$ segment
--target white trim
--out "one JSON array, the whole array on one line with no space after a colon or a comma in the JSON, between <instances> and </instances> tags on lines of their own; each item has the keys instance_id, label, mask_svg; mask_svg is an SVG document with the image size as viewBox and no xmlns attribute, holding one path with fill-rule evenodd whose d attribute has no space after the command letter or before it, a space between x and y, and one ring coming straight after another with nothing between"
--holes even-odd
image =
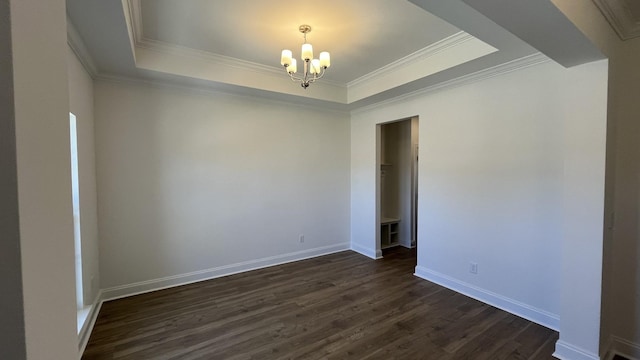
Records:
<instances>
[{"instance_id":1,"label":"white trim","mask_svg":"<svg viewBox=\"0 0 640 360\"><path fill-rule=\"evenodd\" d=\"M245 60L217 54L202 50L187 47L157 40L143 38L136 43L136 47L143 48L166 54L176 55L201 59L211 63L224 65L248 71L259 72L265 72L280 75L284 74L284 70L278 67L266 65ZM345 87L341 84L337 86Z\"/></svg>"},{"instance_id":2,"label":"white trim","mask_svg":"<svg viewBox=\"0 0 640 360\"><path fill-rule=\"evenodd\" d=\"M140 0L123 0L123 5L125 13L125 19L127 22L128 28L133 41L134 46L138 44L144 37L143 33L142 18L141 5Z\"/></svg>"},{"instance_id":3,"label":"white trim","mask_svg":"<svg viewBox=\"0 0 640 360\"><path fill-rule=\"evenodd\" d=\"M551 355L561 360L600 360L599 356L586 350L563 341L559 339L556 343L556 347L555 352Z\"/></svg>"},{"instance_id":4,"label":"white trim","mask_svg":"<svg viewBox=\"0 0 640 360\"><path fill-rule=\"evenodd\" d=\"M346 243L339 244L321 247L279 255L232 264L222 266L188 273L150 280L108 288L103 290L103 299L106 301L164 289L188 284L221 277L258 269L306 259L348 250L350 245Z\"/></svg>"},{"instance_id":5,"label":"white trim","mask_svg":"<svg viewBox=\"0 0 640 360\"><path fill-rule=\"evenodd\" d=\"M98 293L94 302L91 306L89 313L78 335L79 347L79 354L81 358L87 345L98 315L104 301L103 298L103 292L101 289Z\"/></svg>"},{"instance_id":6,"label":"white trim","mask_svg":"<svg viewBox=\"0 0 640 360\"><path fill-rule=\"evenodd\" d=\"M610 337L610 338L607 344L605 354L603 359L608 360L612 360L616 354L624 357L630 360L636 360L640 359L640 344L621 338L614 335Z\"/></svg>"},{"instance_id":7,"label":"white trim","mask_svg":"<svg viewBox=\"0 0 640 360\"><path fill-rule=\"evenodd\" d=\"M601 353L605 354L601 357L604 360L612 360L613 358L616 354L614 349L613 348L613 337L611 336L605 345L604 351Z\"/></svg>"},{"instance_id":8,"label":"white trim","mask_svg":"<svg viewBox=\"0 0 640 360\"><path fill-rule=\"evenodd\" d=\"M549 312L510 298L479 287L453 278L441 273L426 268L421 266L416 266L414 275L445 287L493 306L551 329L558 331L559 327L559 316Z\"/></svg>"},{"instance_id":9,"label":"white trim","mask_svg":"<svg viewBox=\"0 0 640 360\"><path fill-rule=\"evenodd\" d=\"M352 250L370 258L375 260L383 258L382 257L382 251L378 249L376 250L351 242L351 250Z\"/></svg>"},{"instance_id":10,"label":"white trim","mask_svg":"<svg viewBox=\"0 0 640 360\"><path fill-rule=\"evenodd\" d=\"M85 69L93 79L96 77L98 73L96 65L81 36L73 24L70 18L67 15L67 42L69 46L76 55L76 56Z\"/></svg>"},{"instance_id":11,"label":"white trim","mask_svg":"<svg viewBox=\"0 0 640 360\"><path fill-rule=\"evenodd\" d=\"M387 106L421 96L434 91L446 89L482 81L487 79L548 62L551 60L542 53L536 53L488 68L429 86L396 97L353 109L351 113L359 113L369 111L381 107Z\"/></svg>"},{"instance_id":12,"label":"white trim","mask_svg":"<svg viewBox=\"0 0 640 360\"><path fill-rule=\"evenodd\" d=\"M123 11L125 18L129 40L131 50L134 58L134 63L136 59L135 46L137 42L137 39L142 37L141 29L136 28L136 25L142 24L140 8L140 0L122 0ZM136 20L131 20L135 18Z\"/></svg>"},{"instance_id":13,"label":"white trim","mask_svg":"<svg viewBox=\"0 0 640 360\"><path fill-rule=\"evenodd\" d=\"M397 60L347 83L347 87L352 87L371 80L374 78L387 75L399 69L408 65L411 65L417 61L430 57L451 47L459 45L475 38L469 34L461 30L460 32L443 39L404 57Z\"/></svg>"}]
</instances>

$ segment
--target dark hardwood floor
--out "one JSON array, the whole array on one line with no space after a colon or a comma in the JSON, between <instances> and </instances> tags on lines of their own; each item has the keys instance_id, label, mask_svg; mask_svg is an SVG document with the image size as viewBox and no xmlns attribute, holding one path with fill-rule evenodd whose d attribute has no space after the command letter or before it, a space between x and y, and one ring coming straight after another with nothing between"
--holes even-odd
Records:
<instances>
[{"instance_id":1,"label":"dark hardwood floor","mask_svg":"<svg viewBox=\"0 0 640 360\"><path fill-rule=\"evenodd\" d=\"M615 355L612 360L630 360L620 355Z\"/></svg>"},{"instance_id":2,"label":"dark hardwood floor","mask_svg":"<svg viewBox=\"0 0 640 360\"><path fill-rule=\"evenodd\" d=\"M104 303L82 359L412 359L492 359L550 359L558 333L414 276L415 251L398 248L385 255L384 259L375 261L349 251L112 301Z\"/></svg>"}]
</instances>

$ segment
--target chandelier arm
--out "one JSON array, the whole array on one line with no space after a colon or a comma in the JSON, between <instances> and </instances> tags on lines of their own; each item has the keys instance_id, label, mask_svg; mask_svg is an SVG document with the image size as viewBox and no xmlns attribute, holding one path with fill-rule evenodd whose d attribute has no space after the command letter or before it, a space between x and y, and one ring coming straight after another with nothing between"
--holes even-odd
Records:
<instances>
[{"instance_id":1,"label":"chandelier arm","mask_svg":"<svg viewBox=\"0 0 640 360\"><path fill-rule=\"evenodd\" d=\"M299 81L301 82L306 81L302 78L298 77L294 75L288 71L288 67L286 65L284 68L286 74L289 75L290 79L293 81Z\"/></svg>"},{"instance_id":2,"label":"chandelier arm","mask_svg":"<svg viewBox=\"0 0 640 360\"><path fill-rule=\"evenodd\" d=\"M293 75L292 73L287 72L287 73L290 77L292 81L302 81L303 79Z\"/></svg>"},{"instance_id":3,"label":"chandelier arm","mask_svg":"<svg viewBox=\"0 0 640 360\"><path fill-rule=\"evenodd\" d=\"M320 79L324 76L326 68L324 67L321 68L321 72L318 76L318 74L313 74L313 77L310 77L311 73L308 72L307 62L305 60L305 71L302 77L299 77L295 76L287 71L287 67L285 67L285 71L289 76L292 81L296 82L300 82L303 84L309 84L315 82L315 81Z\"/></svg>"},{"instance_id":4,"label":"chandelier arm","mask_svg":"<svg viewBox=\"0 0 640 360\"><path fill-rule=\"evenodd\" d=\"M322 67L322 70L320 75L314 74L314 77L308 81L310 83L315 82L315 81L320 79L324 76L326 67Z\"/></svg>"}]
</instances>

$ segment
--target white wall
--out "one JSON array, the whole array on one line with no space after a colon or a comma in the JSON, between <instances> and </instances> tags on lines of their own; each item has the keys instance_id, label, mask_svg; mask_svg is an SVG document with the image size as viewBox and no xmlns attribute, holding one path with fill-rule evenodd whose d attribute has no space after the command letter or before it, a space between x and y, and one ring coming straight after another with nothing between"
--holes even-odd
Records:
<instances>
[{"instance_id":1,"label":"white wall","mask_svg":"<svg viewBox=\"0 0 640 360\"><path fill-rule=\"evenodd\" d=\"M640 267L637 262L640 257L640 194L639 190L640 166L640 124L638 120L640 113L640 103L637 98L640 93L640 69L637 64L640 60L640 38L625 41L621 41L594 3L589 1L578 2L570 0L551 0L581 31L609 57L610 70L608 87L609 97L607 140L607 154L606 227L604 235L602 306L601 355L608 351L621 353L629 357L640 358Z\"/></svg>"},{"instance_id":2,"label":"white wall","mask_svg":"<svg viewBox=\"0 0 640 360\"><path fill-rule=\"evenodd\" d=\"M71 196L69 127L69 103L67 70L66 3L62 0L10 0L13 53L13 68L17 157L18 192L26 346L27 358L31 360L78 359L78 343L76 329L73 222Z\"/></svg>"},{"instance_id":3,"label":"white wall","mask_svg":"<svg viewBox=\"0 0 640 360\"><path fill-rule=\"evenodd\" d=\"M77 126L80 208L83 286L83 298L86 305L93 304L100 288L99 279L98 238L96 181L95 168L95 143L94 138L93 81L76 56L72 49L68 48L69 103L70 111L76 115Z\"/></svg>"},{"instance_id":4,"label":"white wall","mask_svg":"<svg viewBox=\"0 0 640 360\"><path fill-rule=\"evenodd\" d=\"M556 345L554 356L564 359L598 359L599 352L602 270L605 174L607 99L607 60L574 68L569 71L573 88L570 93L571 99L565 103L564 134L564 167L562 263L560 301L560 338ZM590 72L593 76L585 76L585 72Z\"/></svg>"},{"instance_id":5,"label":"white wall","mask_svg":"<svg viewBox=\"0 0 640 360\"><path fill-rule=\"evenodd\" d=\"M352 206L351 211L353 248L367 254L375 253L375 207L370 206L375 196L375 124L395 119L419 115L420 136L418 250L417 275L431 279L557 329L560 304L561 253L563 238L563 194L567 181L577 179L565 179L565 122L575 116L591 116L596 124L588 130L600 132L605 105L602 92L596 88L606 76L606 64L602 63L568 70L552 62L543 64L479 82L437 92L414 96L407 99L356 112L352 116ZM469 274L470 262L478 263L478 275ZM594 145L593 151L605 153L599 143Z\"/></svg>"},{"instance_id":6,"label":"white wall","mask_svg":"<svg viewBox=\"0 0 640 360\"><path fill-rule=\"evenodd\" d=\"M349 248L349 114L316 110L296 105L244 97L138 84L97 81L95 85L96 146L99 208L101 282L108 297L126 294L294 259ZM304 234L304 243L299 243L299 234Z\"/></svg>"}]
</instances>

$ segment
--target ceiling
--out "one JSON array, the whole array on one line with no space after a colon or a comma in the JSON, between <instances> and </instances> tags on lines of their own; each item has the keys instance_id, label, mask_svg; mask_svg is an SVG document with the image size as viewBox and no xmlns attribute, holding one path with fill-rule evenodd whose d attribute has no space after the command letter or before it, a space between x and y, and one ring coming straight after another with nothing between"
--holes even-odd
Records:
<instances>
[{"instance_id":1,"label":"ceiling","mask_svg":"<svg viewBox=\"0 0 640 360\"><path fill-rule=\"evenodd\" d=\"M307 2L282 0L262 1L212 0L141 0L140 7L142 22L141 41L159 41L270 66L280 66L280 49L291 49L298 59L303 36L298 30L300 24L310 24L313 30L308 35L308 42L314 46L316 54L320 51L329 51L333 58L331 70L327 72L326 79L345 84L445 38L460 32L456 27L406 1L367 0L365 10L362 1L326 0L319 6L311 8Z\"/></svg>"},{"instance_id":2,"label":"ceiling","mask_svg":"<svg viewBox=\"0 0 640 360\"><path fill-rule=\"evenodd\" d=\"M594 0L594 2L600 9L602 13L617 33L622 40L626 40L638 37L640 37L640 1L636 0Z\"/></svg>"},{"instance_id":3,"label":"ceiling","mask_svg":"<svg viewBox=\"0 0 640 360\"><path fill-rule=\"evenodd\" d=\"M521 29L518 20L509 27L509 19L519 19L535 10L560 14L555 7L533 9L529 3L505 7L502 0L366 0L326 0L320 3L273 0L127 0L115 1L93 0L66 0L69 19L69 43L95 77L122 77L217 89L225 91L332 106L339 109L348 109L366 105L502 67L516 67L515 63L531 64L547 60L539 51L560 62L567 52L563 42L558 60L554 49L544 49L546 41L535 48L527 38L532 29ZM314 46L314 52L330 51L332 60L325 77L304 90L289 79L280 65L280 51L286 48L299 57L302 36L297 29L303 23L313 27L307 41ZM562 25L572 24L563 17L557 17Z\"/></svg>"}]
</instances>

